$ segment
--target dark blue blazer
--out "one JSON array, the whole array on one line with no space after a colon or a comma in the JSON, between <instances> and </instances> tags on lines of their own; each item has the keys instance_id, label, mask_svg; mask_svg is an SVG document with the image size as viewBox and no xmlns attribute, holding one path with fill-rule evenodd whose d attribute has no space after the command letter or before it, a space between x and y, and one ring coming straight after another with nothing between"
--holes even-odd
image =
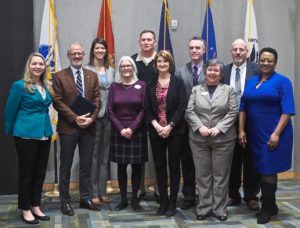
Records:
<instances>
[{"instance_id":1,"label":"dark blue blazer","mask_svg":"<svg viewBox=\"0 0 300 228\"><path fill-rule=\"evenodd\" d=\"M24 80L21 80L14 82L10 90L8 98L5 109L5 131L7 135L11 135L26 138L33 138L39 139L43 137L51 137L53 132L52 131L51 121L50 120L48 107L51 106L52 98L46 88L46 96L45 101L42 97L40 93L36 90L32 93L27 92L24 87Z\"/></svg>"},{"instance_id":2,"label":"dark blue blazer","mask_svg":"<svg viewBox=\"0 0 300 228\"><path fill-rule=\"evenodd\" d=\"M257 64L252 63L248 62L247 61L246 72L246 81L252 76L261 74L260 73L260 70ZM226 64L225 69L223 81L224 84L230 85L230 80L231 72L233 65L233 63L231 63L227 65Z\"/></svg>"}]
</instances>

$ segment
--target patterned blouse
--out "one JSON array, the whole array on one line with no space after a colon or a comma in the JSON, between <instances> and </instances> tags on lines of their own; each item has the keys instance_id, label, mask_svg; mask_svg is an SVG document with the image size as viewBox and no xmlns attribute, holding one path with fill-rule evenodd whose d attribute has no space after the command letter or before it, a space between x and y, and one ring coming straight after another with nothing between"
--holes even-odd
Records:
<instances>
[{"instance_id":1,"label":"patterned blouse","mask_svg":"<svg viewBox=\"0 0 300 228\"><path fill-rule=\"evenodd\" d=\"M167 126L166 109L166 99L169 86L169 83L168 83L164 86L163 86L158 82L157 81L156 94L157 101L158 107L158 112L159 124L164 127L165 126Z\"/></svg>"}]
</instances>

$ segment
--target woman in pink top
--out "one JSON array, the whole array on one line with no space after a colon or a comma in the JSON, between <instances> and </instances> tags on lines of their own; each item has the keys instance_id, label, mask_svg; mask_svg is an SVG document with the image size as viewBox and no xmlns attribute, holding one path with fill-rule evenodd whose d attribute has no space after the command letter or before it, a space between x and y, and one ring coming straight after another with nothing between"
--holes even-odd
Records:
<instances>
[{"instance_id":1,"label":"woman in pink top","mask_svg":"<svg viewBox=\"0 0 300 228\"><path fill-rule=\"evenodd\" d=\"M172 56L168 51L164 50L158 53L155 58L155 67L158 72L158 78L149 84L148 92L147 113L147 118L149 122L149 134L155 166L157 178L157 182L160 196L160 206L155 214L159 216L164 215L168 217L176 215L176 202L180 180L180 170L181 148L184 131L184 115L186 104L186 96L183 82L181 78L175 76L172 71L174 67L174 61ZM168 196L168 175L167 168L169 168L170 180L170 196ZM167 156L169 161L168 160L169 167L167 167Z\"/></svg>"}]
</instances>

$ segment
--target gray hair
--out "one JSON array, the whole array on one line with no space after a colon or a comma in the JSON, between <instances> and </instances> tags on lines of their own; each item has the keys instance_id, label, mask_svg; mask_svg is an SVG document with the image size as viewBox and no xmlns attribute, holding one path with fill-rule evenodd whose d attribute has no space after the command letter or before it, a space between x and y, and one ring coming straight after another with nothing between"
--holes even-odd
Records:
<instances>
[{"instance_id":1,"label":"gray hair","mask_svg":"<svg viewBox=\"0 0 300 228\"><path fill-rule=\"evenodd\" d=\"M76 41L76 42L71 43L68 47L67 52L68 55L71 54L71 50L73 46L80 46L81 50L82 50L83 54L85 54L83 46L80 44L82 43L80 43Z\"/></svg>"},{"instance_id":2,"label":"gray hair","mask_svg":"<svg viewBox=\"0 0 300 228\"><path fill-rule=\"evenodd\" d=\"M122 77L120 70L120 66L123 60L128 60L132 65L134 69L133 76L133 80L135 83L138 79L137 75L138 73L138 71L135 63L133 59L129 56L122 56L119 61L117 67L117 69L115 77L115 82L120 83L122 83L123 80Z\"/></svg>"},{"instance_id":3,"label":"gray hair","mask_svg":"<svg viewBox=\"0 0 300 228\"><path fill-rule=\"evenodd\" d=\"M211 59L207 61L204 65L204 74L206 75L207 68L210 66L219 65L220 67L220 76L222 80L224 77L225 70L225 66L223 62L217 59Z\"/></svg>"}]
</instances>

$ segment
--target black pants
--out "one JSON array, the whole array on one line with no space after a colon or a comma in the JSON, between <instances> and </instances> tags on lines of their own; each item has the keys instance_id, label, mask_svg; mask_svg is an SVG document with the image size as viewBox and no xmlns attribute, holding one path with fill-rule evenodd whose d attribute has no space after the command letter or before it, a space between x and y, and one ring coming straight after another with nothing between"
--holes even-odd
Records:
<instances>
[{"instance_id":1,"label":"black pants","mask_svg":"<svg viewBox=\"0 0 300 228\"><path fill-rule=\"evenodd\" d=\"M121 201L125 203L127 203L127 164L118 164L117 175L118 173L118 180L121 196ZM141 177L141 164L131 164L132 171L131 175L132 193L132 201L137 201L137 193L140 185Z\"/></svg>"},{"instance_id":2,"label":"black pants","mask_svg":"<svg viewBox=\"0 0 300 228\"><path fill-rule=\"evenodd\" d=\"M168 202L168 182L167 161L168 161L170 180L170 200L172 203L176 203L179 188L180 180L180 161L182 152L183 136L182 134L178 134L165 139L158 136L154 137L150 137L150 141L152 149L153 156L156 173L157 179L157 183L159 191L161 204Z\"/></svg>"},{"instance_id":3,"label":"black pants","mask_svg":"<svg viewBox=\"0 0 300 228\"><path fill-rule=\"evenodd\" d=\"M70 135L66 135L60 134L60 144L61 148L60 155L60 162L59 185L60 199L62 204L70 203L69 185L70 183L71 169L74 156L75 149L78 144L79 150L79 180L80 200L85 201L90 200L90 194L91 172L91 165L95 140L95 136L91 134L84 130L77 130L74 134Z\"/></svg>"},{"instance_id":4,"label":"black pants","mask_svg":"<svg viewBox=\"0 0 300 228\"><path fill-rule=\"evenodd\" d=\"M15 146L18 154L19 162L19 175L18 198L18 208L24 210L29 210L33 206L40 206L43 183L45 178L46 173L50 147L51 140L43 140L25 139L17 137L14 137Z\"/></svg>"},{"instance_id":5,"label":"black pants","mask_svg":"<svg viewBox=\"0 0 300 228\"><path fill-rule=\"evenodd\" d=\"M259 191L259 174L255 173L254 167L253 165L251 152L249 146L246 146L246 148L241 147L238 141L236 141L233 158L230 176L229 185L229 197L235 200L240 200L241 196L239 191L241 184L242 166L243 168L243 183L244 199L247 203L250 200L257 200L257 195Z\"/></svg>"},{"instance_id":6,"label":"black pants","mask_svg":"<svg viewBox=\"0 0 300 228\"><path fill-rule=\"evenodd\" d=\"M181 161L183 182L182 192L184 196L184 200L189 201L194 201L195 199L195 168L192 153L190 147L188 133L184 135L183 143L183 147L182 148L183 152Z\"/></svg>"}]
</instances>

